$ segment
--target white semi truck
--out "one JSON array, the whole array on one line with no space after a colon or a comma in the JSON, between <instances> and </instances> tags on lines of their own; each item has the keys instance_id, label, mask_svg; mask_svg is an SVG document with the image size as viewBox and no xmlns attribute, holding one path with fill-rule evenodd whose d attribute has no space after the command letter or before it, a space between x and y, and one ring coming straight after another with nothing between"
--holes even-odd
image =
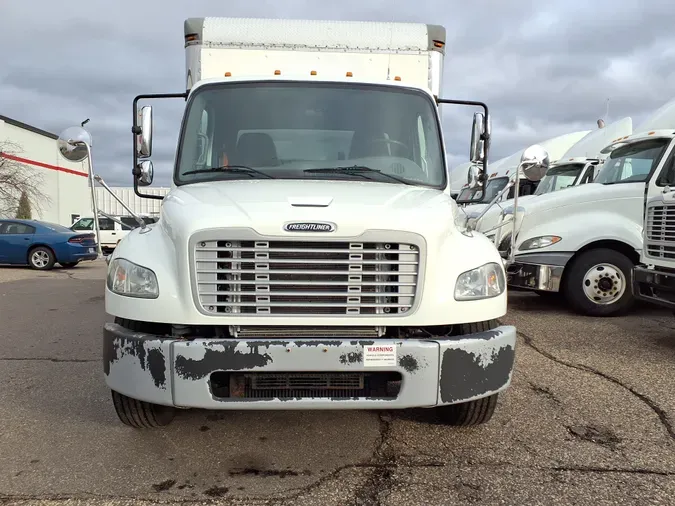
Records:
<instances>
[{"instance_id":1,"label":"white semi truck","mask_svg":"<svg viewBox=\"0 0 675 506\"><path fill-rule=\"evenodd\" d=\"M455 201L464 207L464 211L469 215L478 214L490 204L493 199L501 195L499 202L512 199L514 195L514 189L511 185L509 194L503 192L510 182L515 181L515 170L519 165L522 154L527 148L523 148L512 154L496 161L490 165L490 172L483 192L482 188L472 189L468 183ZM590 129L563 134L539 143L545 149L549 155L551 162L558 160L570 147L590 133ZM523 177L521 172L519 196L531 195L537 188L539 182L532 182Z\"/></svg>"},{"instance_id":2,"label":"white semi truck","mask_svg":"<svg viewBox=\"0 0 675 506\"><path fill-rule=\"evenodd\" d=\"M436 408L442 419L453 426L486 423L495 411L498 395L511 384L517 329L500 322L507 308L505 271L497 249L487 238L466 228L451 195L438 105L443 103L484 108L474 115L470 159L480 166L488 155L490 123L485 103L439 99L445 43L445 28L427 24L215 18L192 18L185 21L186 93L138 96L134 102L134 185L139 196L152 181L152 108L146 105L137 112L139 100L169 98L186 100L169 194L164 195L159 222L130 231L109 257L104 308L115 319L103 328L105 380L121 422L139 428L168 425L176 409L199 408L216 410ZM544 150L534 145L523 157L524 173L534 180L541 178L549 160Z\"/></svg>"},{"instance_id":3,"label":"white semi truck","mask_svg":"<svg viewBox=\"0 0 675 506\"><path fill-rule=\"evenodd\" d=\"M555 161L551 163L546 174L538 184L532 194L519 196L519 205L523 205L541 195L592 182L597 175L606 155L599 152L609 144L627 136L632 133L632 120L629 116L593 131L583 136ZM501 215L513 202L513 187L509 188L503 187L501 194L496 194L496 205L490 208L488 212L482 213L489 204L469 205L464 208L467 215L469 224L473 224L477 230L484 233L493 240L497 237L497 227L503 230L508 230L511 214ZM491 165L491 170L517 165L516 161L512 160L506 163L499 164L499 161ZM543 144L550 156L555 150Z\"/></svg>"},{"instance_id":4,"label":"white semi truck","mask_svg":"<svg viewBox=\"0 0 675 506\"><path fill-rule=\"evenodd\" d=\"M641 257L650 259L643 247L643 231L645 184L668 163L675 120L675 101L670 101L635 128L633 134L617 139L601 150L601 155L607 155L601 169L593 182L562 191L545 194L518 205L518 213L507 226L500 228L501 237L496 239L503 256L513 259L507 269L509 285L537 292L541 294L559 292L575 311L588 316L613 316L623 314L631 308L635 300L631 286L631 276ZM658 185L650 183L650 189L655 197Z\"/></svg>"}]
</instances>

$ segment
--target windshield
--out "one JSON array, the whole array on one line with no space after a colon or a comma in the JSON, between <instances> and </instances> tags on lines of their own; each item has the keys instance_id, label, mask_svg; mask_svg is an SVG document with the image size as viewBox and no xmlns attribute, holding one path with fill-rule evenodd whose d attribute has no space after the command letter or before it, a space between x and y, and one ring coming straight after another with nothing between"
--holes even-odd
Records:
<instances>
[{"instance_id":1,"label":"windshield","mask_svg":"<svg viewBox=\"0 0 675 506\"><path fill-rule=\"evenodd\" d=\"M479 187L463 190L456 202L467 203L489 203L501 192L509 181L508 177L500 177L498 178L489 179L485 185L485 192Z\"/></svg>"},{"instance_id":2,"label":"windshield","mask_svg":"<svg viewBox=\"0 0 675 506\"><path fill-rule=\"evenodd\" d=\"M539 195L546 193L557 191L561 189L575 184L583 169L584 165L583 163L576 163L574 164L568 164L550 168L540 182L534 194Z\"/></svg>"},{"instance_id":3,"label":"windshield","mask_svg":"<svg viewBox=\"0 0 675 506\"><path fill-rule=\"evenodd\" d=\"M492 201L505 187L508 183L509 179L508 177L497 177L489 180L486 185L484 194L481 199L482 202L488 203Z\"/></svg>"},{"instance_id":4,"label":"windshield","mask_svg":"<svg viewBox=\"0 0 675 506\"><path fill-rule=\"evenodd\" d=\"M443 189L446 185L445 164L436 109L433 100L419 91L381 86L355 84L291 82L248 82L250 83L204 85L190 98L183 126L174 181L178 185L195 182L238 179L320 179L372 181L398 184L402 182Z\"/></svg>"},{"instance_id":5,"label":"windshield","mask_svg":"<svg viewBox=\"0 0 675 506\"><path fill-rule=\"evenodd\" d=\"M665 139L650 139L650 140L638 142L615 149L605 161L603 166L594 182L604 184L610 184L634 182L645 182L648 178L651 171L659 162L661 156L669 140Z\"/></svg>"}]
</instances>

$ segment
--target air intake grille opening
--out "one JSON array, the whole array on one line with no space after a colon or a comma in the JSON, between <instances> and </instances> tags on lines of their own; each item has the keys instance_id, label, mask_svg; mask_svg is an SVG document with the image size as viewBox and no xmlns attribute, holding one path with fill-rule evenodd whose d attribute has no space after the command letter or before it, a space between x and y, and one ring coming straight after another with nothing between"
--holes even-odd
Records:
<instances>
[{"instance_id":1,"label":"air intake grille opening","mask_svg":"<svg viewBox=\"0 0 675 506\"><path fill-rule=\"evenodd\" d=\"M644 247L647 255L654 258L669 259L675 259L675 206L653 205L647 209L646 238Z\"/></svg>"},{"instance_id":2,"label":"air intake grille opening","mask_svg":"<svg viewBox=\"0 0 675 506\"><path fill-rule=\"evenodd\" d=\"M421 252L417 245L406 243L343 242L321 241L243 241L215 240L197 242L195 254L197 285L200 306L207 312L214 314L274 315L291 316L344 315L348 316L369 315L399 315L411 310L416 296Z\"/></svg>"},{"instance_id":3,"label":"air intake grille opening","mask_svg":"<svg viewBox=\"0 0 675 506\"><path fill-rule=\"evenodd\" d=\"M347 372L284 372L234 373L218 371L211 374L210 381L212 393L215 397L237 399L288 399L321 398L345 399L363 397L369 397L383 399L395 399L399 392L402 379L401 374L397 372L353 373Z\"/></svg>"}]
</instances>

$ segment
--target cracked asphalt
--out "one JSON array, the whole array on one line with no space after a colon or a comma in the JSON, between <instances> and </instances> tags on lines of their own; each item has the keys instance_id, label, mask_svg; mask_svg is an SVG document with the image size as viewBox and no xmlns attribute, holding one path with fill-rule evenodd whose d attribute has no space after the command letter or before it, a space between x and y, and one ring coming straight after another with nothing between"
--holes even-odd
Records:
<instances>
[{"instance_id":1,"label":"cracked asphalt","mask_svg":"<svg viewBox=\"0 0 675 506\"><path fill-rule=\"evenodd\" d=\"M0 504L105 505L172 503L195 504L345 505L490 504L672 504L675 493L675 317L666 311L642 306L624 318L596 319L575 316L556 300L512 291L506 321L518 327L517 365L511 388L503 395L492 422L478 428L458 429L441 426L427 410L379 412L182 412L165 431L138 432L119 424L103 380L100 335L103 322L110 319L103 310L104 262L41 273L21 268L0 268L0 384Z\"/></svg>"}]
</instances>

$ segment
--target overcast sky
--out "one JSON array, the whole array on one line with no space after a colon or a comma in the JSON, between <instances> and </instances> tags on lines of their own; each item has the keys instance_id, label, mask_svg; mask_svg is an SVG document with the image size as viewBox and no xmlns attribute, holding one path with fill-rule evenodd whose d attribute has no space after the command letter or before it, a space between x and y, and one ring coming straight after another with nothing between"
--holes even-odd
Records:
<instances>
[{"instance_id":1,"label":"overcast sky","mask_svg":"<svg viewBox=\"0 0 675 506\"><path fill-rule=\"evenodd\" d=\"M132 98L141 93L183 92L185 83L183 22L186 17L235 16L423 22L441 24L447 28L447 38L443 96L486 101L493 117L492 161L532 144L564 133L597 128L597 118L604 118L609 97L609 122L631 115L635 127L646 115L675 96L675 4L670 0L635 1L575 0L475 0L471 2L452 0L320 0L214 0L118 0L114 2L71 0L65 3L48 0L15 1L0 0L0 41L4 49L0 74L0 114L57 133L90 117L89 129L94 137L93 156L96 170L110 185L131 185L131 130ZM181 99L171 103L155 104L154 165L157 185L168 185L182 103ZM444 105L443 122L452 167L467 160L472 111L457 112Z\"/></svg>"}]
</instances>

